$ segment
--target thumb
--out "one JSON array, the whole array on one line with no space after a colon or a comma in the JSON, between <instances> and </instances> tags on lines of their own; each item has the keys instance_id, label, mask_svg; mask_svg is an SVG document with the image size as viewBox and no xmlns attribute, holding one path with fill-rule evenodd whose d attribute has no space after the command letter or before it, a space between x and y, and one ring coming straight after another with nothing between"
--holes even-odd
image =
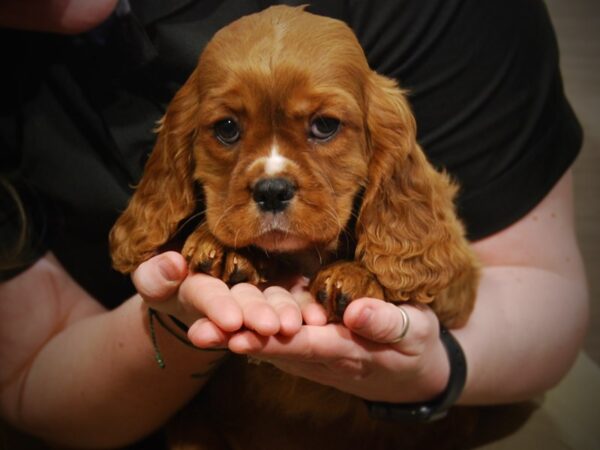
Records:
<instances>
[{"instance_id":1,"label":"thumb","mask_svg":"<svg viewBox=\"0 0 600 450\"><path fill-rule=\"evenodd\" d=\"M343 320L346 327L356 334L371 341L382 344L391 344L399 342L406 334L410 325L409 307L403 306L402 312L398 306L378 299L366 298L362 298L351 302L344 314Z\"/></svg>"},{"instance_id":2,"label":"thumb","mask_svg":"<svg viewBox=\"0 0 600 450\"><path fill-rule=\"evenodd\" d=\"M132 274L132 280L137 290L144 299L150 303L163 301L174 295L182 282L187 275L187 263L181 254L173 251L169 251L155 256L141 264Z\"/></svg>"}]
</instances>

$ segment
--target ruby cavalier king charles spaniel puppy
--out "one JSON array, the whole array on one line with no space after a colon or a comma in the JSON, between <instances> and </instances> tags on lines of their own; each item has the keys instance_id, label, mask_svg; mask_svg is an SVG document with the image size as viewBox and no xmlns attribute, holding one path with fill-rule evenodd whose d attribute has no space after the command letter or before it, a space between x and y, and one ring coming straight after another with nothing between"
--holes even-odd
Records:
<instances>
[{"instance_id":1,"label":"ruby cavalier king charles spaniel puppy","mask_svg":"<svg viewBox=\"0 0 600 450\"><path fill-rule=\"evenodd\" d=\"M349 301L366 296L393 302L428 302L442 323L450 327L463 326L473 308L478 268L452 204L457 189L447 175L432 168L416 141L416 124L406 97L394 81L372 71L353 32L342 22L304 12L303 8L275 7L236 21L218 32L204 49L195 70L174 97L160 123L157 142L130 203L113 228L110 238L114 268L126 274L154 255L173 239L184 222L192 216L203 218L187 238L181 250L193 271L210 274L230 284L245 282L257 284L269 278L275 268L296 258L300 263L294 266L311 277L310 292L326 309L331 320L339 320Z\"/></svg>"},{"instance_id":2,"label":"ruby cavalier king charles spaniel puppy","mask_svg":"<svg viewBox=\"0 0 600 450\"><path fill-rule=\"evenodd\" d=\"M291 272L310 277L310 293L325 309L331 322L340 320L349 302L365 296L396 303L428 303L444 325L457 328L465 324L474 306L479 268L452 203L458 188L446 174L431 167L416 140L416 123L404 93L394 81L372 71L352 30L341 21L309 14L305 9L279 6L239 19L217 32L201 54L197 67L173 99L159 125L157 141L129 204L111 231L110 242L114 267L125 274L134 271L139 264L167 248L178 248L189 263L190 271L208 273L231 285L242 282L260 284ZM373 439L386 426L370 422L361 401L351 396L277 371L270 364L250 365L240 358L230 358L202 391L203 399L187 417L196 417L183 434L196 433L186 441L204 442L199 448L377 448ZM331 424L350 416L354 435ZM397 434L401 429L395 424L386 429ZM294 425L301 416L304 426ZM361 431L366 442L356 438ZM278 433L288 437L279 442Z\"/></svg>"}]
</instances>

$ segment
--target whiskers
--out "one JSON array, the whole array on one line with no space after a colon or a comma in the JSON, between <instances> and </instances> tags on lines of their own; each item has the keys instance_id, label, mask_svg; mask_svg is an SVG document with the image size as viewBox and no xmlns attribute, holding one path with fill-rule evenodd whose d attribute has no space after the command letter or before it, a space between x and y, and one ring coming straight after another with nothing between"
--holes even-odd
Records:
<instances>
[{"instance_id":1,"label":"whiskers","mask_svg":"<svg viewBox=\"0 0 600 450\"><path fill-rule=\"evenodd\" d=\"M230 205L225 209L217 219L214 224L213 226L216 230L217 229L221 223L229 214L234 208L237 205ZM217 208L210 208L210 207L206 209L207 214L209 214Z\"/></svg>"},{"instance_id":2,"label":"whiskers","mask_svg":"<svg viewBox=\"0 0 600 450\"><path fill-rule=\"evenodd\" d=\"M330 218L332 223L340 230L344 228L344 224L341 221L340 217L335 209L332 205L327 205L325 212L328 218Z\"/></svg>"},{"instance_id":3,"label":"whiskers","mask_svg":"<svg viewBox=\"0 0 600 450\"><path fill-rule=\"evenodd\" d=\"M321 253L319 246L314 245L313 248L318 258L319 264L321 267L324 263L324 259L322 254Z\"/></svg>"},{"instance_id":4,"label":"whiskers","mask_svg":"<svg viewBox=\"0 0 600 450\"><path fill-rule=\"evenodd\" d=\"M237 228L235 233L234 240L234 244L233 246L234 248L238 248L238 240L239 234L241 230L241 228Z\"/></svg>"},{"instance_id":5,"label":"whiskers","mask_svg":"<svg viewBox=\"0 0 600 450\"><path fill-rule=\"evenodd\" d=\"M183 230L196 219L206 214L206 209L199 211L187 218L182 222L181 222L176 230L175 229L174 235L179 234Z\"/></svg>"},{"instance_id":6,"label":"whiskers","mask_svg":"<svg viewBox=\"0 0 600 450\"><path fill-rule=\"evenodd\" d=\"M304 203L316 211L314 212L319 215L324 213L325 217L325 223L313 224L314 230L311 230L311 235L317 237L322 234L322 228L333 228L338 230L342 230L346 224L343 223L334 206L330 204L326 204L325 209L321 203L312 202L305 199Z\"/></svg>"}]
</instances>

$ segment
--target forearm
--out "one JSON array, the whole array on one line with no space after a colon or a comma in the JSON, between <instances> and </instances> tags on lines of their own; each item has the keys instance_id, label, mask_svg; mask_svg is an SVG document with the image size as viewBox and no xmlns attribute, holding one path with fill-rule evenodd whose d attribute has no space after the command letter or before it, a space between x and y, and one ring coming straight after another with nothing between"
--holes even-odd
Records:
<instances>
[{"instance_id":1,"label":"forearm","mask_svg":"<svg viewBox=\"0 0 600 450\"><path fill-rule=\"evenodd\" d=\"M134 297L115 310L79 320L57 334L40 350L29 367L18 380L19 389L13 388L15 407L8 409L19 412L11 420L18 426L51 441L80 448L122 445L141 437L156 429L196 393L207 378L192 378L191 373L206 373L222 353L203 352L187 347L166 332L157 323L155 328L160 350L166 362L166 369L160 369L154 358L154 351L149 334L147 311L138 297Z\"/></svg>"},{"instance_id":2,"label":"forearm","mask_svg":"<svg viewBox=\"0 0 600 450\"><path fill-rule=\"evenodd\" d=\"M587 290L583 278L562 276L550 271L524 267L505 267L497 266L484 269L475 310L467 326L454 332L464 348L469 366L467 383L460 404L482 404L505 403L529 399L555 385L570 367L577 354L586 330L588 317Z\"/></svg>"}]
</instances>

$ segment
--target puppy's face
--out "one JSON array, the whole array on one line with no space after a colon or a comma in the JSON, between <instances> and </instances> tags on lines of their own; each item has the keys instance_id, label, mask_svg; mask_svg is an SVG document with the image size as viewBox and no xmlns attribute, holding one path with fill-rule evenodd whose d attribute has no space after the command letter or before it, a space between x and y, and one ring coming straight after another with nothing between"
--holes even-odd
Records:
<instances>
[{"instance_id":1,"label":"puppy's face","mask_svg":"<svg viewBox=\"0 0 600 450\"><path fill-rule=\"evenodd\" d=\"M191 82L198 95L197 121L193 147L194 177L203 187L206 199L206 218L211 232L225 245L236 247L254 245L269 251L292 251L314 246L334 246L352 211L353 199L366 181L368 164L364 86L369 70L361 48L347 28L336 21L303 14L281 26L266 14L242 19L219 32L206 48Z\"/></svg>"},{"instance_id":2,"label":"puppy's face","mask_svg":"<svg viewBox=\"0 0 600 450\"><path fill-rule=\"evenodd\" d=\"M191 257L216 256L213 236L229 247L257 246L269 251L288 252L312 247L333 249L349 220L357 193L364 191L354 230L355 256L360 275L341 274L345 278L363 281L365 271L375 276L388 299L431 302L442 323L459 327L467 321L476 294L477 266L454 210L453 199L457 189L445 174L440 174L428 162L416 140L416 123L404 94L395 81L372 72L352 31L344 23L304 12L301 8L278 6L241 19L218 32L205 49L193 74L175 95L162 120L157 141L147 163L144 174L128 206L111 231L110 242L114 268L127 274L163 248L197 209L195 184L201 185L205 193L208 234L203 223L186 241Z\"/></svg>"}]
</instances>

